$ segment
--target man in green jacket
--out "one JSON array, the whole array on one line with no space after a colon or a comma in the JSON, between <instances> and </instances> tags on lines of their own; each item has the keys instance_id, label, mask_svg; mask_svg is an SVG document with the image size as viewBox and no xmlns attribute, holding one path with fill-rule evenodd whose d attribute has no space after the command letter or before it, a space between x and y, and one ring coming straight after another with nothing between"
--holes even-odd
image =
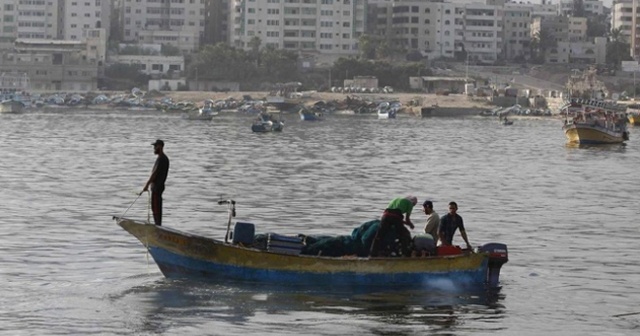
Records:
<instances>
[{"instance_id":1,"label":"man in green jacket","mask_svg":"<svg viewBox=\"0 0 640 336\"><path fill-rule=\"evenodd\" d=\"M413 208L417 203L417 199L414 195L402 198L396 198L391 201L383 213L381 218L380 225L372 244L370 254L371 257L385 257L392 256L394 252L398 253L397 250L400 249L400 253L405 256L410 256L411 246L411 233L403 226L406 225L413 229L415 227L410 218ZM400 242L398 247L395 241L397 238Z\"/></svg>"}]
</instances>

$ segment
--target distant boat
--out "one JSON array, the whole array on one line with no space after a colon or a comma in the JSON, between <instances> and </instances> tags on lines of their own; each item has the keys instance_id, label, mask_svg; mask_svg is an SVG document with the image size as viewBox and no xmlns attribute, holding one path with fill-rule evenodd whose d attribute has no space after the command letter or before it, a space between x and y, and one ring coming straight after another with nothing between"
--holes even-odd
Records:
<instances>
[{"instance_id":1,"label":"distant boat","mask_svg":"<svg viewBox=\"0 0 640 336\"><path fill-rule=\"evenodd\" d=\"M563 129L569 143L578 144L608 144L621 143L629 139L629 133L627 127L627 123L626 106L596 99L574 99L562 108L566 116L565 123Z\"/></svg>"},{"instance_id":2,"label":"distant boat","mask_svg":"<svg viewBox=\"0 0 640 336\"><path fill-rule=\"evenodd\" d=\"M627 116L630 124L636 126L640 125L640 104L633 104L628 106L627 111Z\"/></svg>"},{"instance_id":3,"label":"distant boat","mask_svg":"<svg viewBox=\"0 0 640 336\"><path fill-rule=\"evenodd\" d=\"M206 99L202 107L196 110L193 110L186 114L186 118L190 120L212 120L214 116L218 115L219 112L215 109L214 101L210 99Z\"/></svg>"},{"instance_id":4,"label":"distant boat","mask_svg":"<svg viewBox=\"0 0 640 336\"><path fill-rule=\"evenodd\" d=\"M390 103L388 102L384 102L378 105L377 112L378 119L395 119L398 111L399 110L401 106L399 102L394 102Z\"/></svg>"},{"instance_id":5,"label":"distant boat","mask_svg":"<svg viewBox=\"0 0 640 336\"><path fill-rule=\"evenodd\" d=\"M0 113L22 113L24 109L25 105L22 102L13 100L14 99L6 99L1 101L0 102Z\"/></svg>"},{"instance_id":6,"label":"distant boat","mask_svg":"<svg viewBox=\"0 0 640 336\"><path fill-rule=\"evenodd\" d=\"M320 113L304 109L300 109L299 113L301 120L306 121L319 121L323 120L323 115Z\"/></svg>"},{"instance_id":7,"label":"distant boat","mask_svg":"<svg viewBox=\"0 0 640 336\"><path fill-rule=\"evenodd\" d=\"M271 132L282 132L284 128L284 121L280 119L276 119L274 116L267 112L261 112L258 116L254 122L251 127L252 132L260 133Z\"/></svg>"}]
</instances>

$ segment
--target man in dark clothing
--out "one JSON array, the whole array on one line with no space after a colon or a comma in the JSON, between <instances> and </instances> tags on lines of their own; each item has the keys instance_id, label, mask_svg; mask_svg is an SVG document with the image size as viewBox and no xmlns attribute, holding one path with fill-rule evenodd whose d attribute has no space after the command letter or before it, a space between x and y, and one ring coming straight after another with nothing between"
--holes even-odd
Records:
<instances>
[{"instance_id":1,"label":"man in dark clothing","mask_svg":"<svg viewBox=\"0 0 640 336\"><path fill-rule=\"evenodd\" d=\"M440 241L443 246L448 246L452 245L453 236L458 228L462 237L466 244L468 249L472 248L468 240L464 226L462 217L457 214L458 207L456 202L449 202L449 213L445 215L440 218L439 235Z\"/></svg>"},{"instance_id":2,"label":"man in dark clothing","mask_svg":"<svg viewBox=\"0 0 640 336\"><path fill-rule=\"evenodd\" d=\"M162 194L165 188L165 182L167 178L170 163L168 157L165 155L163 150L164 146L164 142L161 140L157 140L152 144L154 147L154 153L158 156L156 160L150 177L143 189L141 193L149 190L151 186L151 206L154 218L155 225L161 226L162 220Z\"/></svg>"}]
</instances>

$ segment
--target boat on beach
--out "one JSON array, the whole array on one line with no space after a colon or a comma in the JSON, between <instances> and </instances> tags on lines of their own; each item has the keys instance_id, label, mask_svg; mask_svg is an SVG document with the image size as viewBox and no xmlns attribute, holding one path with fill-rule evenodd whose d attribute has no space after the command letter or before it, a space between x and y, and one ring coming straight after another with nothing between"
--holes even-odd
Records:
<instances>
[{"instance_id":1,"label":"boat on beach","mask_svg":"<svg viewBox=\"0 0 640 336\"><path fill-rule=\"evenodd\" d=\"M218 204L227 204L229 216L225 238L220 240L184 232L166 227L121 217L114 217L118 225L138 239L151 255L165 278L194 278L212 281L226 279L286 285L295 284L310 286L383 286L429 287L435 281L446 281L462 286L499 287L500 267L508 261L507 245L496 243L483 245L475 251L463 251L453 254L430 256L402 257L360 257L356 255L348 255L337 257L317 255L305 255L300 252L305 242L303 235L285 236L270 234L267 245L259 248L254 243L256 237L254 224L236 222L231 233L231 219L235 214L235 200L218 201Z\"/></svg>"}]
</instances>

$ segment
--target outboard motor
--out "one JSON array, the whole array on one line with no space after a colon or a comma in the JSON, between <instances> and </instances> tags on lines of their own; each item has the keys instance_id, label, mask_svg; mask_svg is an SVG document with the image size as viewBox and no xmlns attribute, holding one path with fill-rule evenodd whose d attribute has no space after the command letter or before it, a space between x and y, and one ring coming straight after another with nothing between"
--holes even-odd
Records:
<instances>
[{"instance_id":1,"label":"outboard motor","mask_svg":"<svg viewBox=\"0 0 640 336\"><path fill-rule=\"evenodd\" d=\"M486 280L490 287L498 287L499 281L500 270L503 264L505 264L508 260L508 252L506 244L498 243L489 243L479 247L479 252L486 252L489 254L488 267L487 279Z\"/></svg>"}]
</instances>

